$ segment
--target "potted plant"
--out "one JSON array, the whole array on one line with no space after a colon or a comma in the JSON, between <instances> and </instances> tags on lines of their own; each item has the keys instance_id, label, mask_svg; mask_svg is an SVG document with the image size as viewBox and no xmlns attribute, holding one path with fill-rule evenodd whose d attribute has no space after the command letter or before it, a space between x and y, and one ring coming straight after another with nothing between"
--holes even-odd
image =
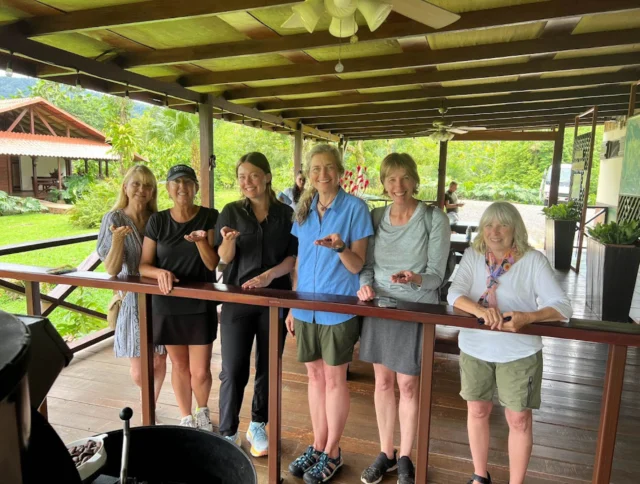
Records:
<instances>
[{"instance_id":1,"label":"potted plant","mask_svg":"<svg viewBox=\"0 0 640 484\"><path fill-rule=\"evenodd\" d=\"M601 319L606 321L629 322L629 314L640 263L640 245L637 241L640 237L640 221L629 221L618 224L614 222L606 224L598 224L593 228L588 229L589 236L587 240L587 273L586 304Z\"/></svg>"},{"instance_id":2,"label":"potted plant","mask_svg":"<svg viewBox=\"0 0 640 484\"><path fill-rule=\"evenodd\" d=\"M545 245L546 255L553 267L559 270L569 270L571 265L576 224L580 219L581 214L574 201L570 201L569 203L553 205L542 209L546 217Z\"/></svg>"}]
</instances>

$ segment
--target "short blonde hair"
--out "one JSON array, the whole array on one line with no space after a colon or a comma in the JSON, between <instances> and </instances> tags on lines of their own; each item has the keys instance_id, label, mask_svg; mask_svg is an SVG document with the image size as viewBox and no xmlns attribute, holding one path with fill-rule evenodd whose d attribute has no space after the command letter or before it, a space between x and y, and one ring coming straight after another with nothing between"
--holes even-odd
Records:
<instances>
[{"instance_id":1,"label":"short blonde hair","mask_svg":"<svg viewBox=\"0 0 640 484\"><path fill-rule=\"evenodd\" d=\"M513 204L503 201L499 201L493 203L486 209L481 217L478 229L478 235L471 245L475 250L482 254L486 254L487 246L484 237L484 228L495 220L502 224L506 225L513 228L513 246L520 255L524 255L527 252L533 249L529 244L528 239L528 233L523 220L519 212Z\"/></svg>"},{"instance_id":2,"label":"short blonde hair","mask_svg":"<svg viewBox=\"0 0 640 484\"><path fill-rule=\"evenodd\" d=\"M127 207L129 202L125 187L135 176L139 176L143 184L149 184L153 186L153 194L147 205L148 210L152 213L158 212L157 203L157 194L158 194L156 178L149 168L143 165L135 165L128 170L123 179L117 200L112 209L112 211L123 209Z\"/></svg>"},{"instance_id":3,"label":"short blonde hair","mask_svg":"<svg viewBox=\"0 0 640 484\"><path fill-rule=\"evenodd\" d=\"M414 159L408 153L390 153L382 161L380 169L380 180L383 186L383 195L387 194L384 184L386 178L391 170L400 168L405 169L406 173L415 183L413 194L415 195L419 193L420 178L418 172L417 165Z\"/></svg>"}]
</instances>

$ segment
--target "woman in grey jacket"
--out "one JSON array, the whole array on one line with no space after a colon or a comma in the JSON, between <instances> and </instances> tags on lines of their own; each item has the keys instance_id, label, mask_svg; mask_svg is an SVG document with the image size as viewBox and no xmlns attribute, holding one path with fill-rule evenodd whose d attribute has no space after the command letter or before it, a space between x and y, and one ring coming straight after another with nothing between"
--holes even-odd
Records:
<instances>
[{"instance_id":1,"label":"woman in grey jacket","mask_svg":"<svg viewBox=\"0 0 640 484\"><path fill-rule=\"evenodd\" d=\"M360 289L357 296L364 301L385 297L405 301L438 304L439 300L439 288L443 282L450 246L450 228L447 216L439 209L426 206L413 196L418 193L419 177L415 161L407 154L392 153L383 160L379 175L385 191L394 202L388 206L374 209L372 213L375 234L370 237L366 263L360 275ZM374 317L365 317L362 330L360 348L360 359L374 364L375 376L375 404L382 451L375 462L362 472L361 481L366 484L381 482L383 474L398 468L398 484L414 484L414 469L410 457L417 425L418 405L418 386L421 360L422 324L396 321ZM393 439L396 415L395 382L396 378L400 391L399 415L401 435L400 454L394 449Z\"/></svg>"}]
</instances>

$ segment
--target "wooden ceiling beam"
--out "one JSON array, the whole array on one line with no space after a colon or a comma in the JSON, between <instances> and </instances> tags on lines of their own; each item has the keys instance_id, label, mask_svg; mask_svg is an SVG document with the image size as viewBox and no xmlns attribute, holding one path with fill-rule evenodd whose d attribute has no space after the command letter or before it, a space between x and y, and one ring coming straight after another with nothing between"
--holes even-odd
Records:
<instances>
[{"instance_id":1,"label":"wooden ceiling beam","mask_svg":"<svg viewBox=\"0 0 640 484\"><path fill-rule=\"evenodd\" d=\"M229 100L270 97L278 97L284 95L296 95L329 92L336 92L365 89L404 86L419 84L433 84L450 81L470 80L529 74L539 74L569 70L636 65L640 64L640 53L621 54L554 60L533 60L526 63L468 69L422 72L411 74L398 75L359 79L340 79L329 81L257 88L243 88L230 90L225 93L225 98Z\"/></svg>"},{"instance_id":2,"label":"wooden ceiling beam","mask_svg":"<svg viewBox=\"0 0 640 484\"><path fill-rule=\"evenodd\" d=\"M385 23L374 32L370 32L368 28L361 29L358 33L359 43L387 39L400 39L438 32L452 32L540 21L639 8L637 1L631 0L612 0L605 2L598 0L584 0L580 2L567 2L563 0L555 0L539 4L528 4L491 9L490 14L485 10L467 12L456 22L437 31L414 21ZM125 53L117 61L126 68L146 66L175 64L221 58L286 52L335 46L337 39L327 32L316 32L312 34L287 35L276 39L257 40L158 50L146 53Z\"/></svg>"},{"instance_id":3,"label":"wooden ceiling beam","mask_svg":"<svg viewBox=\"0 0 640 484\"><path fill-rule=\"evenodd\" d=\"M133 4L129 3L76 11L62 14L30 18L20 22L23 33L30 37L59 33L64 33L100 29L111 27L156 22L167 20L207 16L273 6L294 4L299 2L288 0L191 0L184 2L172 0L152 0Z\"/></svg>"},{"instance_id":4,"label":"wooden ceiling beam","mask_svg":"<svg viewBox=\"0 0 640 484\"><path fill-rule=\"evenodd\" d=\"M456 135L452 141L555 141L556 132L552 131L506 131L492 130L488 131L469 133L462 135ZM426 137L429 135L410 136L412 135L402 135L390 137L380 136L369 136L365 135L361 137L353 137L348 139L353 140L362 140L395 139L417 137Z\"/></svg>"},{"instance_id":5,"label":"wooden ceiling beam","mask_svg":"<svg viewBox=\"0 0 640 484\"><path fill-rule=\"evenodd\" d=\"M514 104L541 101L550 101L555 102L567 100L581 100L595 104L604 97L613 96L619 98L624 98L628 100L629 90L627 86L611 85L580 89L578 95L577 90L553 91L543 91L523 92L492 96L452 99L444 100L444 104L447 108L460 107L468 107L498 105L509 106ZM367 115L398 112L416 111L438 108L443 104L443 100L439 99L431 99L433 100L406 102L375 104L319 109L313 111L307 110L288 110L281 113L283 118L301 119L303 123L311 124L305 119L312 116L315 118L328 117L333 118L348 115Z\"/></svg>"},{"instance_id":6,"label":"wooden ceiling beam","mask_svg":"<svg viewBox=\"0 0 640 484\"><path fill-rule=\"evenodd\" d=\"M611 84L617 84L636 81L640 77L640 73L637 69L628 71L604 74L542 79L522 80L509 82L493 83L456 87L429 87L420 89L372 94L358 94L276 101L259 103L259 109L270 111L281 111L289 109L314 108L331 106L380 102L435 98L443 98L449 96L486 94L529 91L574 87L578 89L584 86Z\"/></svg>"},{"instance_id":7,"label":"wooden ceiling beam","mask_svg":"<svg viewBox=\"0 0 640 484\"><path fill-rule=\"evenodd\" d=\"M466 47L383 55L345 60L345 71L351 73L357 72L380 71L388 69L424 67L447 63L463 62L548 53L554 53L573 50L640 43L640 29L627 29L617 31L572 35L481 45ZM181 77L179 82L186 87L203 86L215 84L242 83L253 81L280 79L295 77L310 77L326 75L335 75L335 60L297 66L296 64L189 75Z\"/></svg>"}]
</instances>

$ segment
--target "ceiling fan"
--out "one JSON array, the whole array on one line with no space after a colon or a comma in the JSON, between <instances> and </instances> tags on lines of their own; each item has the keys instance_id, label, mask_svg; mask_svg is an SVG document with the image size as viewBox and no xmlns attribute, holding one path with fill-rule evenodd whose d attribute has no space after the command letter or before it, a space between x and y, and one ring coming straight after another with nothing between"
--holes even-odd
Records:
<instances>
[{"instance_id":1,"label":"ceiling fan","mask_svg":"<svg viewBox=\"0 0 640 484\"><path fill-rule=\"evenodd\" d=\"M309 33L313 32L320 18L326 11L332 18L329 31L334 37L351 37L358 31L358 25L355 18L356 9L360 12L365 19L371 31L375 31L386 19L392 10L398 13L435 29L440 29L458 20L461 16L422 0L307 0L292 7L293 13L282 25L283 28L299 28L304 27Z\"/></svg>"},{"instance_id":2,"label":"ceiling fan","mask_svg":"<svg viewBox=\"0 0 640 484\"><path fill-rule=\"evenodd\" d=\"M445 123L444 116L448 109L442 107L438 110L442 117L440 120L434 120L432 124L433 128L426 130L416 132L415 135L430 133L429 137L435 141L444 142L451 140L457 134L465 134L471 131L481 131L486 130L486 127L478 127L456 126Z\"/></svg>"}]
</instances>

